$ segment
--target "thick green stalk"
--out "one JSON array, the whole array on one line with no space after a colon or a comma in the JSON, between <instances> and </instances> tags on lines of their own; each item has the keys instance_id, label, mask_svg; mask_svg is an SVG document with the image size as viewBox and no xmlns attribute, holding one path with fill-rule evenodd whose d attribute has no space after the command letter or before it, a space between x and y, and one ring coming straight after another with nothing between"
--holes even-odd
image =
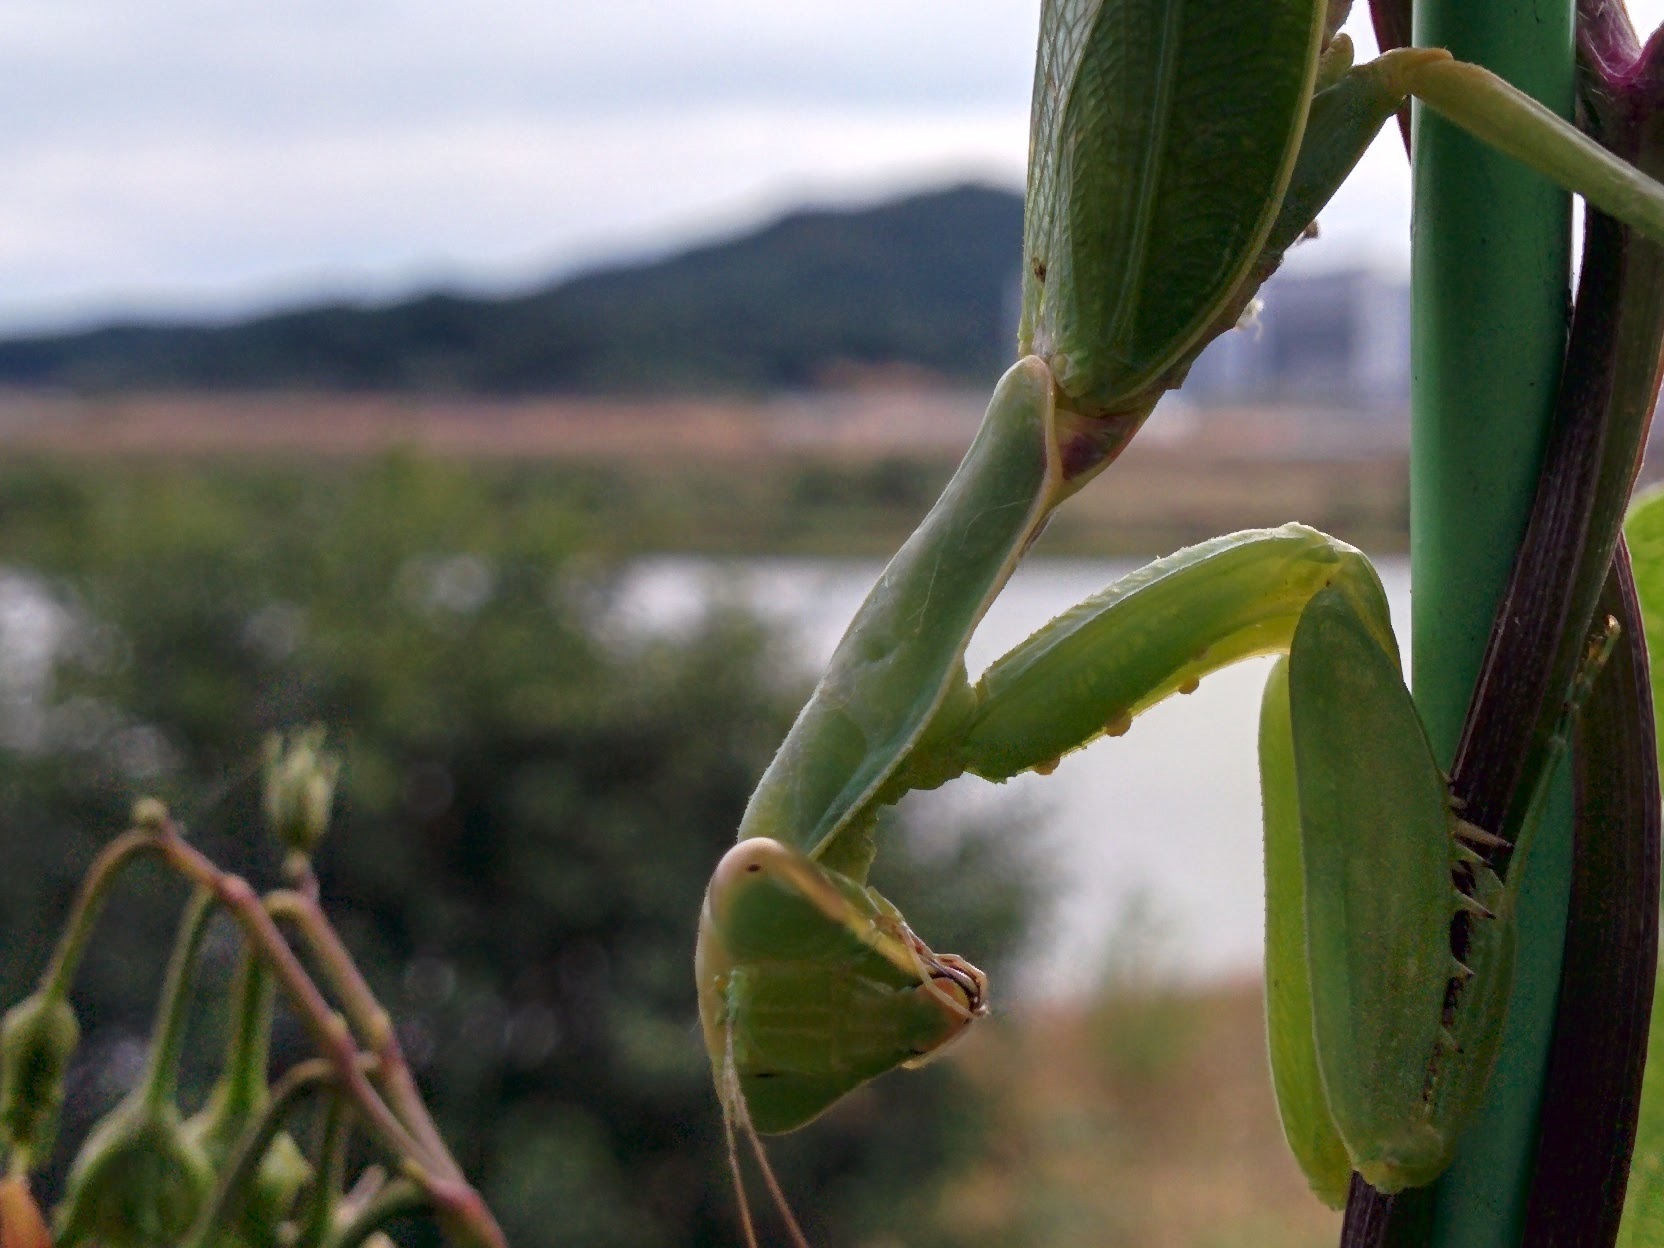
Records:
<instances>
[{"instance_id":1,"label":"thick green stalk","mask_svg":"<svg viewBox=\"0 0 1664 1248\"><path fill-rule=\"evenodd\" d=\"M41 979L41 990L52 998L66 998L110 890L122 873L138 856L155 851L154 837L149 831L134 829L121 835L101 852L86 874L50 963Z\"/></svg>"},{"instance_id":2,"label":"thick green stalk","mask_svg":"<svg viewBox=\"0 0 1664 1248\"><path fill-rule=\"evenodd\" d=\"M1413 687L1436 750L1447 761L1455 750L1496 608L1522 535L1548 431L1564 343L1569 256L1569 205L1563 192L1418 108L1415 162L1412 493ZM1504 1047L1486 1108L1466 1136L1452 1170L1425 1194L1402 1200L1406 1224L1423 1224L1430 1248L1511 1248L1519 1242L1558 978L1570 864L1569 791L1559 782L1541 829L1520 901L1518 973ZM1422 0L1416 5L1415 41L1488 67L1563 116L1570 114L1573 88L1573 44L1570 0Z\"/></svg>"}]
</instances>

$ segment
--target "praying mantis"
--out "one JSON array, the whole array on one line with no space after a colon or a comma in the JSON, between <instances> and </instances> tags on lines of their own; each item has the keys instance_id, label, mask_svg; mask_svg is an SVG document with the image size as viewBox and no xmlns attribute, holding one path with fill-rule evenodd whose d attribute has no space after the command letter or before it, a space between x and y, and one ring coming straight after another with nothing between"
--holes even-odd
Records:
<instances>
[{"instance_id":1,"label":"praying mantis","mask_svg":"<svg viewBox=\"0 0 1664 1248\"><path fill-rule=\"evenodd\" d=\"M1400 49L1358 66L1340 29L1348 5L1317 0L1046 0L1042 12L1031 128L1019 358L996 386L982 428L941 498L880 576L752 798L701 908L696 966L703 1031L730 1134L795 1130L868 1078L936 1055L988 1009L987 979L962 959L932 951L867 883L879 808L969 773L997 783L1128 727L1140 712L1231 662L1275 653L1259 723L1267 867L1267 1017L1273 1080L1286 1137L1316 1195L1338 1207L1354 1170L1381 1193L1427 1184L1444 1169L1485 1092L1510 994L1516 880L1529 853L1532 824L1486 829L1463 819L1406 689L1380 583L1367 559L1345 543L1297 524L1224 536L1158 560L1061 615L971 681L963 657L978 622L1056 508L1111 463L1208 342L1234 326L1387 119L1411 96L1653 238L1664 238L1664 190L1489 74L1435 49ZM1613 643L1610 628L1594 627L1567 704L1573 706ZM1507 882L1490 865L1496 850L1513 853Z\"/></svg>"}]
</instances>

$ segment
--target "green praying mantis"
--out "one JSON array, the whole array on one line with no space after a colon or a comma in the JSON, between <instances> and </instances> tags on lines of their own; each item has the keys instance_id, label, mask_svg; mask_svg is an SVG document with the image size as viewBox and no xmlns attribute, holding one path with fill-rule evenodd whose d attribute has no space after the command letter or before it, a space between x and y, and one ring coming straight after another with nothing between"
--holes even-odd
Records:
<instances>
[{"instance_id":1,"label":"green praying mantis","mask_svg":"<svg viewBox=\"0 0 1664 1248\"><path fill-rule=\"evenodd\" d=\"M866 882L880 807L969 773L996 782L1055 762L1228 663L1275 653L1259 723L1267 866L1267 1010L1273 1080L1286 1137L1316 1194L1338 1207L1354 1170L1382 1193L1423 1185L1443 1171L1485 1092L1510 994L1517 865L1528 855L1531 827L1478 828L1461 817L1404 684L1381 584L1367 559L1341 541L1298 525L1226 535L1152 563L1059 617L970 681L963 656L977 624L1053 511L1115 458L1208 342L1234 326L1386 120L1411 96L1649 235L1664 239L1664 190L1495 78L1436 49L1400 49L1358 66L1340 29L1348 5L1306 0L1045 0L1031 126L1019 359L997 384L982 427L947 489L866 598L746 810L736 845L715 869L700 917L696 966L703 1031L730 1134L791 1131L876 1074L936 1055L988 1009L987 979L962 959L933 952ZM1612 637L1597 627L1579 681L1586 686ZM1508 884L1488 864L1497 849L1513 851Z\"/></svg>"}]
</instances>

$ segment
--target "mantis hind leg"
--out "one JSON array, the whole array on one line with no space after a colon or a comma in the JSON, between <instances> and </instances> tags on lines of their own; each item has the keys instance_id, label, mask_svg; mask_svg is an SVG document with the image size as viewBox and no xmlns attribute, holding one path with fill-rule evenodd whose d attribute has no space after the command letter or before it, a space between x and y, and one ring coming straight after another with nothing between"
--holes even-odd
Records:
<instances>
[{"instance_id":1,"label":"mantis hind leg","mask_svg":"<svg viewBox=\"0 0 1664 1248\"><path fill-rule=\"evenodd\" d=\"M1445 784L1403 683L1380 582L1359 552L1325 535L1293 525L1233 535L1180 552L1124 579L1060 617L991 667L975 687L946 704L953 717L933 724L901 775L922 787L967 770L996 780L1028 768L1044 770L1060 755L1106 732L1122 731L1134 715L1219 667L1253 655L1288 651L1286 727L1274 697L1265 738L1271 743L1272 898L1273 1038L1281 1085L1305 1087L1308 1102L1283 1104L1297 1150L1320 1194L1337 1201L1350 1167L1392 1190L1426 1180L1445 1165L1469 1089L1484 1084L1486 1050L1456 1054L1446 1022L1467 1023L1479 1010L1446 1019L1446 988L1458 973L1447 935L1459 899L1451 881L1460 854ZM1286 994L1289 968L1302 966L1306 977Z\"/></svg>"},{"instance_id":2,"label":"mantis hind leg","mask_svg":"<svg viewBox=\"0 0 1664 1248\"><path fill-rule=\"evenodd\" d=\"M1396 655L1384 592L1373 568L1355 548L1303 525L1239 532L1179 551L1123 578L1060 616L992 665L976 684L949 698L885 795L891 798L910 788L934 787L966 771L998 782L1027 769L1046 770L1062 755L1106 734L1119 735L1140 712L1241 658L1284 652L1308 600L1329 585L1351 602L1383 648Z\"/></svg>"}]
</instances>

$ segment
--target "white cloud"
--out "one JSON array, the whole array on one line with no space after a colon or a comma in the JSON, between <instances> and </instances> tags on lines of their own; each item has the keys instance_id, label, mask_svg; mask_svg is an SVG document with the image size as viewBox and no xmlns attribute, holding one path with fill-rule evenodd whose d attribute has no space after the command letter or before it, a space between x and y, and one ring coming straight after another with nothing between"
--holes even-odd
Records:
<instances>
[{"instance_id":1,"label":"white cloud","mask_svg":"<svg viewBox=\"0 0 1664 1248\"><path fill-rule=\"evenodd\" d=\"M854 1L830 7L720 0L680 8L648 0L549 5L541 0L492 0L466 7L449 0L306 0L265 8L227 0L33 0L0 29L0 325L42 324L120 309L232 308L320 291L375 294L442 276L473 282L523 282L594 256L650 248L708 227L741 224L800 195L837 198L973 172L1020 181L1034 0L966 5Z\"/></svg>"},{"instance_id":2,"label":"white cloud","mask_svg":"<svg viewBox=\"0 0 1664 1248\"><path fill-rule=\"evenodd\" d=\"M638 0L292 0L264 7L233 0L13 0L0 34L0 325L14 327L135 309L234 309L316 293L385 294L441 277L464 284L520 284L590 259L684 242L706 230L730 229L805 198L847 200L973 173L1018 184L1024 153L1037 0L844 0L836 5L720 0L685 6ZM1408 177L1389 131L1324 218L1326 238L1299 258L1303 265L1406 253ZM1664 15L1664 0L1636 2L1643 26Z\"/></svg>"},{"instance_id":3,"label":"white cloud","mask_svg":"<svg viewBox=\"0 0 1664 1248\"><path fill-rule=\"evenodd\" d=\"M744 224L796 202L872 196L894 187L976 176L1020 184L1023 119L962 113L891 115L723 107L664 117L648 128L629 120L498 119L364 133L276 136L258 145L161 136L150 142L30 153L0 169L0 319L17 321L87 306L235 306L314 291L386 292L438 277L466 282L520 283L591 255L627 251Z\"/></svg>"}]
</instances>

